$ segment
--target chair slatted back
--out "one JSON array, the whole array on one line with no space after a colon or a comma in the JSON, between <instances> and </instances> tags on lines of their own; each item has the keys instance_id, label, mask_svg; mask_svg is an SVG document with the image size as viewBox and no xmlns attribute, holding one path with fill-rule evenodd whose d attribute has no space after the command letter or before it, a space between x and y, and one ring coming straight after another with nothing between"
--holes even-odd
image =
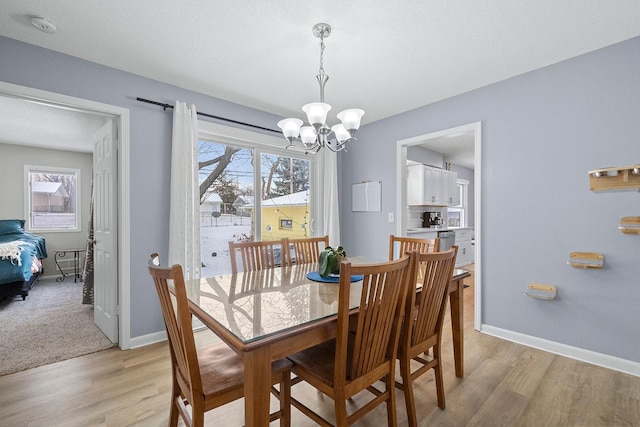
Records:
<instances>
[{"instance_id":1,"label":"chair slatted back","mask_svg":"<svg viewBox=\"0 0 640 427\"><path fill-rule=\"evenodd\" d=\"M238 272L236 256L239 253L241 257L243 270L244 272L261 270L276 267L275 254L275 250L281 250L283 263L288 259L281 249L285 249L280 240L273 241L245 242L237 242L229 241L230 258L232 270L233 274Z\"/></svg>"},{"instance_id":2,"label":"chair slatted back","mask_svg":"<svg viewBox=\"0 0 640 427\"><path fill-rule=\"evenodd\" d=\"M383 263L353 266L347 260L341 264L340 273L338 328L336 343L335 382L351 380L375 372L379 374L381 369L394 369L402 316L409 286L415 282L416 253L412 253L399 259ZM357 315L357 323L353 333L349 334L349 299L350 275L364 275L363 284ZM347 347L350 335L353 343L353 360L347 361Z\"/></svg>"},{"instance_id":3,"label":"chair slatted back","mask_svg":"<svg viewBox=\"0 0 640 427\"><path fill-rule=\"evenodd\" d=\"M160 302L170 347L171 357L176 376L184 393L192 394L186 398L193 402L193 394L202 393L202 382L201 378L192 326L192 316L189 309L182 267L178 264L168 268L159 267L159 258L157 254L152 254L148 264L148 270L153 279ZM169 281L174 285L170 286Z\"/></svg>"},{"instance_id":4,"label":"chair slatted back","mask_svg":"<svg viewBox=\"0 0 640 427\"><path fill-rule=\"evenodd\" d=\"M399 255L402 255L413 250L419 253L430 253L439 251L439 238L429 239L424 239L404 237L399 237L392 235L390 236L389 251L389 260L394 259L394 252ZM418 268L418 275L417 273L418 282L422 282L424 278L424 265L419 263ZM398 249L397 252L395 252L396 245Z\"/></svg>"},{"instance_id":5,"label":"chair slatted back","mask_svg":"<svg viewBox=\"0 0 640 427\"><path fill-rule=\"evenodd\" d=\"M390 235L389 246L389 260L399 257L410 251L416 251L419 253L439 252L439 238L431 239L425 239L405 237Z\"/></svg>"},{"instance_id":6,"label":"chair slatted back","mask_svg":"<svg viewBox=\"0 0 640 427\"><path fill-rule=\"evenodd\" d=\"M421 289L413 295L415 299L414 322L405 322L407 327L411 328L408 332L409 345L413 346L428 339L434 335L441 332L445 314L446 302L449 287L453 274L458 247L454 246L447 251L435 253L419 254L418 259L419 267L425 275L420 281Z\"/></svg>"},{"instance_id":7,"label":"chair slatted back","mask_svg":"<svg viewBox=\"0 0 640 427\"><path fill-rule=\"evenodd\" d=\"M329 237L328 235L321 237L316 237L300 239L289 239L289 243L293 246L296 264L311 263L319 262L319 257L320 253L324 248L329 246Z\"/></svg>"}]
</instances>

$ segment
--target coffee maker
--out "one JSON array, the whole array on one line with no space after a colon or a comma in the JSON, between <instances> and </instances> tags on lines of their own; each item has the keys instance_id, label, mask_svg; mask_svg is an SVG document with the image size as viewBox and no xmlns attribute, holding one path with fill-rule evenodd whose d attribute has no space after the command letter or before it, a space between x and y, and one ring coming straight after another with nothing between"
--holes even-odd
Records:
<instances>
[{"instance_id":1,"label":"coffee maker","mask_svg":"<svg viewBox=\"0 0 640 427\"><path fill-rule=\"evenodd\" d=\"M422 227L437 227L442 225L442 219L441 212L436 212L428 211L423 213L422 220Z\"/></svg>"}]
</instances>

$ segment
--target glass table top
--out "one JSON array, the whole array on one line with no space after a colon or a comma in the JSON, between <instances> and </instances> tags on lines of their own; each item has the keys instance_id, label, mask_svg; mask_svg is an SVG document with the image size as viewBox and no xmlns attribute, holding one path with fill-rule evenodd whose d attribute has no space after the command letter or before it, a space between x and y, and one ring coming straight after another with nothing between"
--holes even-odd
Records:
<instances>
[{"instance_id":1,"label":"glass table top","mask_svg":"<svg viewBox=\"0 0 640 427\"><path fill-rule=\"evenodd\" d=\"M208 277L186 283L189 300L199 306L205 314L245 343L336 315L338 308L338 296L339 284L313 281L307 278L307 273L318 270L317 264L301 264L257 271ZM358 307L362 286L362 281L350 283L350 308ZM454 276L468 273L464 270L455 269Z\"/></svg>"},{"instance_id":2,"label":"glass table top","mask_svg":"<svg viewBox=\"0 0 640 427\"><path fill-rule=\"evenodd\" d=\"M307 273L317 270L317 264L302 264L292 266L249 272L203 278L199 281L187 282L187 292L190 301L197 304L208 316L246 343L308 323L336 315L338 308L338 294L339 284L313 281L307 278ZM350 283L351 307L358 307L362 285L362 281Z\"/></svg>"}]
</instances>

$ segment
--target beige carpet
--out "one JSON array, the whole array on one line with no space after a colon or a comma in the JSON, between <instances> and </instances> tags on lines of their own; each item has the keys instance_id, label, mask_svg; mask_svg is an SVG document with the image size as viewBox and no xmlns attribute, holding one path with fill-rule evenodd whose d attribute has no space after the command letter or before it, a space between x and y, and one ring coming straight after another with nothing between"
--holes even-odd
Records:
<instances>
[{"instance_id":1,"label":"beige carpet","mask_svg":"<svg viewBox=\"0 0 640 427\"><path fill-rule=\"evenodd\" d=\"M82 304L82 282L74 283L73 278L68 278L59 283L53 279L39 280L24 301L19 296L12 299L6 299L0 302L0 376L15 372L87 354L112 347L112 343L107 338L95 325L93 319L93 306Z\"/></svg>"}]
</instances>

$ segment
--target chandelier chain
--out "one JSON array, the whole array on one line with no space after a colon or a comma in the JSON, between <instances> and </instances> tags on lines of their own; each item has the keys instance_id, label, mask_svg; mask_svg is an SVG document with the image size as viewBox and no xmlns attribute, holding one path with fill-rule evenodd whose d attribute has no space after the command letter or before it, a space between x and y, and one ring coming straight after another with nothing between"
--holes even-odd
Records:
<instances>
[{"instance_id":1,"label":"chandelier chain","mask_svg":"<svg viewBox=\"0 0 640 427\"><path fill-rule=\"evenodd\" d=\"M323 66L323 55L325 47L324 40L324 33L322 33L320 37L321 40L320 45L320 61L319 74L325 74Z\"/></svg>"}]
</instances>

